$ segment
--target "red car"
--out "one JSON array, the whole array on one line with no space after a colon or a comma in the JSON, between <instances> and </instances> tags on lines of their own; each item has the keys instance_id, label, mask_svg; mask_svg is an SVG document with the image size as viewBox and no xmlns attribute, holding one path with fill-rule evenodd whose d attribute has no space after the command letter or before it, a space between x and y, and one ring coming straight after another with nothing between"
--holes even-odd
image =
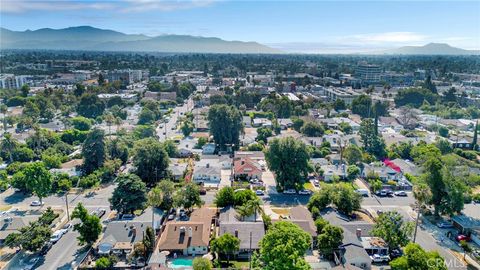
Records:
<instances>
[{"instance_id":1,"label":"red car","mask_svg":"<svg viewBox=\"0 0 480 270\"><path fill-rule=\"evenodd\" d=\"M460 242L460 241L464 241L469 242L471 241L471 237L466 235L461 235L463 234L459 235L456 238L456 240Z\"/></svg>"}]
</instances>

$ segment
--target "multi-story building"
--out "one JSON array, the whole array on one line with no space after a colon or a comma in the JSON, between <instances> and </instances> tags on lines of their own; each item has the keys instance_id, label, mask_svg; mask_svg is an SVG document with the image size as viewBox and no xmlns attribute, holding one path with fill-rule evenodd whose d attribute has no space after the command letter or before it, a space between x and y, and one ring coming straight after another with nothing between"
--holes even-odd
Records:
<instances>
[{"instance_id":1,"label":"multi-story building","mask_svg":"<svg viewBox=\"0 0 480 270\"><path fill-rule=\"evenodd\" d=\"M141 81L143 77L142 70L136 70L126 69L124 70L116 70L110 71L108 72L106 77L109 82L120 81L121 81L128 84L132 84L132 83Z\"/></svg>"},{"instance_id":2,"label":"multi-story building","mask_svg":"<svg viewBox=\"0 0 480 270\"><path fill-rule=\"evenodd\" d=\"M325 96L331 101L336 101L334 100L340 99L344 101L346 105L351 105L352 101L360 94L354 91L350 88L343 88L329 87L324 89L325 93Z\"/></svg>"},{"instance_id":3,"label":"multi-story building","mask_svg":"<svg viewBox=\"0 0 480 270\"><path fill-rule=\"evenodd\" d=\"M17 89L21 88L24 84L27 84L27 76L16 76L13 74L3 74L1 75L0 76L0 88L7 89Z\"/></svg>"},{"instance_id":4,"label":"multi-story building","mask_svg":"<svg viewBox=\"0 0 480 270\"><path fill-rule=\"evenodd\" d=\"M357 75L362 81L362 83L367 84L376 83L380 82L382 71L381 67L377 65L373 65L364 63L360 63L362 64L359 64L356 71Z\"/></svg>"}]
</instances>

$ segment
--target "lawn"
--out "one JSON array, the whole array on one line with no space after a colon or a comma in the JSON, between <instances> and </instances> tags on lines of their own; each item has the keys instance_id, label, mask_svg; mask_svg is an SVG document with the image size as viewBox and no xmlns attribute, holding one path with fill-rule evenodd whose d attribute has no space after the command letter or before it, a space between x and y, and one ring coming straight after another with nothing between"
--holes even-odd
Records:
<instances>
[{"instance_id":1,"label":"lawn","mask_svg":"<svg viewBox=\"0 0 480 270\"><path fill-rule=\"evenodd\" d=\"M286 216L290 215L290 210L286 208L272 208L272 211L277 214L279 215Z\"/></svg>"},{"instance_id":2,"label":"lawn","mask_svg":"<svg viewBox=\"0 0 480 270\"><path fill-rule=\"evenodd\" d=\"M315 189L312 183L311 182L307 182L303 185L304 189L305 189L313 191L315 191Z\"/></svg>"},{"instance_id":3,"label":"lawn","mask_svg":"<svg viewBox=\"0 0 480 270\"><path fill-rule=\"evenodd\" d=\"M0 211L7 211L12 207L10 206L6 206L8 205L4 206L0 206Z\"/></svg>"}]
</instances>

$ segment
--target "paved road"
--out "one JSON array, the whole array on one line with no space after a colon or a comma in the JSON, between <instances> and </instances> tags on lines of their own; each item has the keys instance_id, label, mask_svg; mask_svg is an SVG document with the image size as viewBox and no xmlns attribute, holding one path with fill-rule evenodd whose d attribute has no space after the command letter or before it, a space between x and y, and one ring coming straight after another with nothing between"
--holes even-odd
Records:
<instances>
[{"instance_id":1,"label":"paved road","mask_svg":"<svg viewBox=\"0 0 480 270\"><path fill-rule=\"evenodd\" d=\"M172 138L177 135L180 135L175 128L178 119L187 112L191 111L193 108L193 100L194 99L190 98L181 106L179 106L175 107L173 111L170 115L170 119L168 122L159 124L159 125L156 130L160 141L164 141L168 138Z\"/></svg>"}]
</instances>

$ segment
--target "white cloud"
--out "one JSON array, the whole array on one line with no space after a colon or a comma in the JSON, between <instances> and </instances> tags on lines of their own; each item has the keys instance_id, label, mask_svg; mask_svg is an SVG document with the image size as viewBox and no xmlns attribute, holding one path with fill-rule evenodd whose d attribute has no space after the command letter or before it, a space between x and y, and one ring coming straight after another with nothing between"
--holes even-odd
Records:
<instances>
[{"instance_id":1,"label":"white cloud","mask_svg":"<svg viewBox=\"0 0 480 270\"><path fill-rule=\"evenodd\" d=\"M0 10L1 12L18 13L30 11L50 11L69 10L92 9L105 9L112 8L114 5L110 2L102 2L80 1L54 0L55 1L32 0L2 0L2 4Z\"/></svg>"},{"instance_id":2,"label":"white cloud","mask_svg":"<svg viewBox=\"0 0 480 270\"><path fill-rule=\"evenodd\" d=\"M353 41L369 43L377 44L386 43L396 43L394 44L404 43L423 42L429 37L427 36L413 32L384 32L386 33L381 33L363 34L353 35L347 38L354 40Z\"/></svg>"},{"instance_id":3,"label":"white cloud","mask_svg":"<svg viewBox=\"0 0 480 270\"><path fill-rule=\"evenodd\" d=\"M88 0L1 0L0 12L5 13L20 13L30 11L49 11L72 10L86 10L90 9L107 10L125 12L163 11L170 11L182 9L198 8L208 6L215 2L212 0L115 0L94 1Z\"/></svg>"}]
</instances>

